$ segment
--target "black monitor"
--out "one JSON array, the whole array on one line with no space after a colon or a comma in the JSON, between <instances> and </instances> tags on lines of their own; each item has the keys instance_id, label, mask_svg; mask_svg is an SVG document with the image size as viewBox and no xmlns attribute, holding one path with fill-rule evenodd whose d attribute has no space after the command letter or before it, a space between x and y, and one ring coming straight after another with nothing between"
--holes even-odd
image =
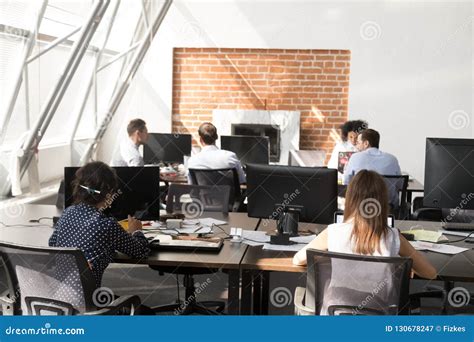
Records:
<instances>
[{"instance_id":1,"label":"black monitor","mask_svg":"<svg viewBox=\"0 0 474 342\"><path fill-rule=\"evenodd\" d=\"M425 166L425 174L424 197L423 204L428 207L443 208L449 208L474 209L474 189L474 139L426 138Z\"/></svg>"},{"instance_id":2,"label":"black monitor","mask_svg":"<svg viewBox=\"0 0 474 342\"><path fill-rule=\"evenodd\" d=\"M269 150L270 142L268 137L264 136L220 136L221 145L221 149L231 151L236 154L242 165L253 163L254 164L269 164Z\"/></svg>"},{"instance_id":3,"label":"black monitor","mask_svg":"<svg viewBox=\"0 0 474 342\"><path fill-rule=\"evenodd\" d=\"M190 156L192 147L192 136L189 134L175 134L153 133L149 133L148 140L143 149L143 158L145 164L174 163L184 163L184 156Z\"/></svg>"},{"instance_id":4,"label":"black monitor","mask_svg":"<svg viewBox=\"0 0 474 342\"><path fill-rule=\"evenodd\" d=\"M159 167L150 166L152 167L114 167L118 177L119 182L116 196L110 208L103 212L107 215L112 216L119 220L125 219L129 214L141 220L159 220L160 203L159 184L160 180L159 175ZM71 205L73 201L72 192L72 182L75 178L75 174L79 167L65 167L64 170L65 195L64 193L65 201L64 206L65 208Z\"/></svg>"},{"instance_id":5,"label":"black monitor","mask_svg":"<svg viewBox=\"0 0 474 342\"><path fill-rule=\"evenodd\" d=\"M337 170L323 167L306 167L248 164L247 169L247 181L248 213L249 217L277 219L282 207L285 206L302 208L299 217L299 221L314 223L329 224L333 222L334 214L337 210Z\"/></svg>"}]
</instances>

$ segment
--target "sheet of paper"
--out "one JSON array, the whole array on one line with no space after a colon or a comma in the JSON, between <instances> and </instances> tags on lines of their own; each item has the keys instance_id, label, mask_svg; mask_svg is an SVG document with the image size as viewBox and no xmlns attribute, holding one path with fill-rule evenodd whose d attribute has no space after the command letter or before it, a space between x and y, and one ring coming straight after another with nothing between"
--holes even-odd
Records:
<instances>
[{"instance_id":1,"label":"sheet of paper","mask_svg":"<svg viewBox=\"0 0 474 342\"><path fill-rule=\"evenodd\" d=\"M427 242L419 241L410 241L410 242L415 249L420 250L426 250L439 253L452 255L461 253L465 251L469 250L469 248L463 248L461 247L444 244L435 244Z\"/></svg>"},{"instance_id":2,"label":"sheet of paper","mask_svg":"<svg viewBox=\"0 0 474 342\"><path fill-rule=\"evenodd\" d=\"M437 242L441 239L442 235L442 233L438 231L427 230L421 229L413 229L404 231L402 231L407 233L414 234L414 239L418 241Z\"/></svg>"},{"instance_id":3,"label":"sheet of paper","mask_svg":"<svg viewBox=\"0 0 474 342\"><path fill-rule=\"evenodd\" d=\"M310 235L306 236L302 236L292 237L289 239L294 242L296 242L300 244L307 244L311 242L311 241L315 239L316 235Z\"/></svg>"},{"instance_id":4,"label":"sheet of paper","mask_svg":"<svg viewBox=\"0 0 474 342\"><path fill-rule=\"evenodd\" d=\"M249 242L258 243L262 244L270 241L270 236L266 235L266 232L262 231L243 230L242 232L242 236L244 240L244 242L248 241Z\"/></svg>"},{"instance_id":5,"label":"sheet of paper","mask_svg":"<svg viewBox=\"0 0 474 342\"><path fill-rule=\"evenodd\" d=\"M282 245L278 245L266 243L263 245L263 249L265 250L284 251L293 252L297 252L302 249L305 245L305 244Z\"/></svg>"}]
</instances>

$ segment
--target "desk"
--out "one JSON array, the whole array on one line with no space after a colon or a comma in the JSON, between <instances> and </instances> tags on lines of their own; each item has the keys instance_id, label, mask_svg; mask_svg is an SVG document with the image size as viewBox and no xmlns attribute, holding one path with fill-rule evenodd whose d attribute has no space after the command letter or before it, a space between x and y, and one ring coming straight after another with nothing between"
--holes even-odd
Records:
<instances>
[{"instance_id":1,"label":"desk","mask_svg":"<svg viewBox=\"0 0 474 342\"><path fill-rule=\"evenodd\" d=\"M240 263L248 247L247 245L225 241L223 246L219 253L193 253L182 251L152 251L148 258L138 261L119 253L113 262L132 264L143 264L170 270L176 270L183 268L203 270L204 269L219 269L227 272L229 277L228 306L228 314L238 314L240 301ZM34 227L0 227L0 240L15 243L36 246L46 246L53 230L51 226L38 226ZM47 205L23 205L15 209L23 215L14 215L14 210L0 209L0 220L6 224L18 224L31 225L28 220L43 217L59 216L61 212L55 206ZM231 213L227 216L217 213L208 213L204 216L211 216L217 219L224 219L230 223L222 227L228 234L231 226L255 229L258 219L248 218L247 213ZM46 224L52 225L52 221L44 220Z\"/></svg>"},{"instance_id":2,"label":"desk","mask_svg":"<svg viewBox=\"0 0 474 342\"><path fill-rule=\"evenodd\" d=\"M287 252L263 250L261 246L258 247L249 247L241 263L242 273L242 297L241 314L250 314L250 310L253 290L254 314L265 314L268 312L269 285L269 272L287 272L306 273L306 267L296 266L291 263L295 252ZM429 260L438 271L438 280L444 281L448 288L452 286L452 282L458 281L469 282L474 282L474 252L472 244L462 242L455 245L472 249L454 256L431 252L423 252ZM441 222L415 221L397 221L395 223L396 227L403 231L415 227L418 229L437 230L441 228ZM313 224L300 224L305 229L309 229L314 232L320 232L326 226ZM275 230L274 222L270 222L266 227L261 227L258 229L264 231ZM449 236L449 239L456 240L461 237Z\"/></svg>"}]
</instances>

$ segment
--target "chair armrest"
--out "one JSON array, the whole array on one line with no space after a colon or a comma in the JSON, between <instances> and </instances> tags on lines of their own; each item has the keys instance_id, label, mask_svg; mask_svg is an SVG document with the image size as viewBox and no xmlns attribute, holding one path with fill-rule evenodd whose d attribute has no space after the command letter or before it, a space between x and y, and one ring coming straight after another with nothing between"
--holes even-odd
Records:
<instances>
[{"instance_id":1,"label":"chair armrest","mask_svg":"<svg viewBox=\"0 0 474 342\"><path fill-rule=\"evenodd\" d=\"M411 220L419 220L419 218L420 214L424 213L433 212L440 212L440 209L438 208L420 208L413 212Z\"/></svg>"},{"instance_id":2,"label":"chair armrest","mask_svg":"<svg viewBox=\"0 0 474 342\"><path fill-rule=\"evenodd\" d=\"M101 308L97 310L84 313L84 315L115 315L121 313L121 309L130 309L131 311L130 315L134 315L136 309L140 306L141 302L140 298L135 295L131 296L121 296L117 298L111 303L107 307Z\"/></svg>"},{"instance_id":3,"label":"chair armrest","mask_svg":"<svg viewBox=\"0 0 474 342\"><path fill-rule=\"evenodd\" d=\"M297 287L295 290L294 298L295 314L298 315L315 315L315 310L309 308L304 305L304 301L306 292L306 289L302 287Z\"/></svg>"}]
</instances>

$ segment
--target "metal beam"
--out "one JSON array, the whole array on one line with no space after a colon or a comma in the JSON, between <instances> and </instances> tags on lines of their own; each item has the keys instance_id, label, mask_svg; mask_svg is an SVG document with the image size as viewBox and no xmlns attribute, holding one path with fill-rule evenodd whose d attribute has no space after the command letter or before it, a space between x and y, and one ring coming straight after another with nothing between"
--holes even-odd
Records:
<instances>
[{"instance_id":1,"label":"metal beam","mask_svg":"<svg viewBox=\"0 0 474 342\"><path fill-rule=\"evenodd\" d=\"M84 111L90 92L92 85L95 80L96 75L98 66L101 61L104 52L112 30L117 14L121 1L122 0L117 0L111 16L110 20L102 46L97 55L96 58L89 81L81 98L81 104L76 115L74 116L75 118L74 124L70 134L69 144L72 151L72 145Z\"/></svg>"},{"instance_id":2,"label":"metal beam","mask_svg":"<svg viewBox=\"0 0 474 342\"><path fill-rule=\"evenodd\" d=\"M111 99L105 116L95 134L94 140L88 146L80 162L81 165L85 163L90 159L98 144L103 137L110 122L115 114L139 67L152 42L148 39L143 39L127 70L124 75L124 77L120 77L119 82L119 86L114 93ZM166 0L161 9L155 17L151 26L146 34L146 36L150 35L151 37L155 36L165 17L173 1L171 0Z\"/></svg>"},{"instance_id":3,"label":"metal beam","mask_svg":"<svg viewBox=\"0 0 474 342\"><path fill-rule=\"evenodd\" d=\"M27 59L31 53L34 47L35 42L37 33L46 9L48 1L44 0L38 12L32 34L29 34L28 40L24 49L24 52L20 59L21 63L21 66L17 72L15 80L13 83L12 91L9 95L5 97L5 103L9 103L8 104L5 111L0 117L2 119L0 127L0 145L2 145L6 136L7 128L11 118L14 108L21 86L23 79L23 70Z\"/></svg>"},{"instance_id":4,"label":"metal beam","mask_svg":"<svg viewBox=\"0 0 474 342\"><path fill-rule=\"evenodd\" d=\"M76 33L83 27L79 26L64 36L56 39L52 42L45 48L42 50L37 54L31 57L27 60L27 64L32 62L44 54L63 42Z\"/></svg>"},{"instance_id":5,"label":"metal beam","mask_svg":"<svg viewBox=\"0 0 474 342\"><path fill-rule=\"evenodd\" d=\"M20 170L21 177L23 176L33 155L32 149L39 144L45 133L65 93L76 70L79 65L86 50L109 4L110 0L97 0L92 8L89 16L82 27L79 37L72 47L70 56L63 71L49 95L39 117L29 135L23 147L24 155L21 159Z\"/></svg>"},{"instance_id":6,"label":"metal beam","mask_svg":"<svg viewBox=\"0 0 474 342\"><path fill-rule=\"evenodd\" d=\"M141 41L140 41L131 46L126 50L120 53L103 65L98 68L97 71L98 72L102 71L104 69L118 60L122 58L127 55L138 47L141 43Z\"/></svg>"}]
</instances>

